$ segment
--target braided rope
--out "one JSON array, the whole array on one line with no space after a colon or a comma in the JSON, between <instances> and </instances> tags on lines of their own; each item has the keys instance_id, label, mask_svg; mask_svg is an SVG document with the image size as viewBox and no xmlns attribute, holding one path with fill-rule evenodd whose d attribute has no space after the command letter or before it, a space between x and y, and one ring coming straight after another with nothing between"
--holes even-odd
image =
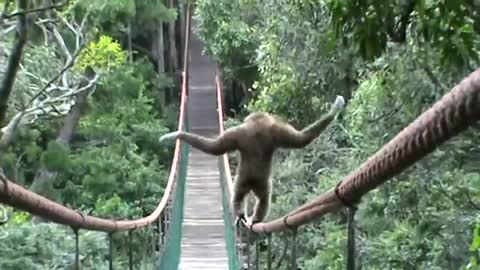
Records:
<instances>
[{"instance_id":1,"label":"braided rope","mask_svg":"<svg viewBox=\"0 0 480 270\"><path fill-rule=\"evenodd\" d=\"M369 159L357 170L347 177L339 187L339 195L346 201L357 201L366 193L422 158L448 139L456 135L480 119L480 68L464 79L439 101L402 131L373 156Z\"/></svg>"}]
</instances>

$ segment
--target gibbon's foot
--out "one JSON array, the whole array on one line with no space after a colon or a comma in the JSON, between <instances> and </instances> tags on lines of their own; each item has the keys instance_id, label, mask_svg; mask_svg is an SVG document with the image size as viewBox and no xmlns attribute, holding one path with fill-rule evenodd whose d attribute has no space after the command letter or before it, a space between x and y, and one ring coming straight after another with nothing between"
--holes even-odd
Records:
<instances>
[{"instance_id":1,"label":"gibbon's foot","mask_svg":"<svg viewBox=\"0 0 480 270\"><path fill-rule=\"evenodd\" d=\"M177 131L173 132L167 133L162 136L159 138L159 142L161 142L165 140L175 139L180 135L180 131Z\"/></svg>"},{"instance_id":2,"label":"gibbon's foot","mask_svg":"<svg viewBox=\"0 0 480 270\"><path fill-rule=\"evenodd\" d=\"M247 221L245 216L242 212L241 214L239 214L236 218L234 222L236 226L238 226L242 224L243 223L244 225Z\"/></svg>"},{"instance_id":3,"label":"gibbon's foot","mask_svg":"<svg viewBox=\"0 0 480 270\"><path fill-rule=\"evenodd\" d=\"M331 112L335 114L339 112L344 108L345 104L344 98L341 95L337 95L336 99L333 105L332 104Z\"/></svg>"}]
</instances>

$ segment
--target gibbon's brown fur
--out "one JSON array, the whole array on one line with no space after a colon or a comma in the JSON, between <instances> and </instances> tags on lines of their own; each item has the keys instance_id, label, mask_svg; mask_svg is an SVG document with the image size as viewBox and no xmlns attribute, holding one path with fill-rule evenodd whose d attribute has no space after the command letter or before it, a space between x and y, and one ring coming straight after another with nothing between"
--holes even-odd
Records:
<instances>
[{"instance_id":1,"label":"gibbon's brown fur","mask_svg":"<svg viewBox=\"0 0 480 270\"><path fill-rule=\"evenodd\" d=\"M237 218L237 223L241 218L246 222L242 206L245 197L251 190L256 198L255 208L249 223L253 224L261 221L266 217L270 203L272 186L271 179L271 171L273 155L277 148L302 148L310 143L323 132L326 127L333 121L336 115L344 106L343 97L338 96L329 113L300 131L296 130L293 126L280 120L273 115L262 112L254 112L247 116L242 124L228 129L222 134L216 138L208 138L191 133L182 131L171 132L162 136L159 141L173 138L181 140L206 153L214 155L220 155L236 150L240 151L240 160L234 185L234 192L231 202L234 214Z\"/></svg>"}]
</instances>

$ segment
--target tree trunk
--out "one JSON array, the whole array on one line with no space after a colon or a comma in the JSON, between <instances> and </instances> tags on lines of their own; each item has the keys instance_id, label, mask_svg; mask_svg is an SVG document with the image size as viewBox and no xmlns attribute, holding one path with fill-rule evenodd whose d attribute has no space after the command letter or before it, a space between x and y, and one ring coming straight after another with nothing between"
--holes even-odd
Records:
<instances>
[{"instance_id":1,"label":"tree trunk","mask_svg":"<svg viewBox=\"0 0 480 270\"><path fill-rule=\"evenodd\" d=\"M64 119L63 125L56 140L59 144L69 145L80 120L86 109L88 95L90 91L83 91L75 96L75 104ZM41 195L45 196L54 200L58 200L58 197L53 189L53 184L58 173L58 172L48 170L43 164L41 168L37 174L31 187L31 190ZM95 75L94 71L88 67L85 76L89 79L82 82L82 86L87 85L89 80L93 79ZM36 217L33 221L39 221L42 220Z\"/></svg>"},{"instance_id":2,"label":"tree trunk","mask_svg":"<svg viewBox=\"0 0 480 270\"><path fill-rule=\"evenodd\" d=\"M25 13L20 13L22 14L18 16L18 20L16 28L16 32L14 40L14 44L10 55L7 61L7 65L3 75L2 81L0 85L0 126L3 126L7 112L8 106L8 102L11 95L16 77L23 54L23 50L27 40L27 19ZM28 4L26 0L22 0L18 2L18 8L22 11L26 10L27 4Z\"/></svg>"},{"instance_id":3,"label":"tree trunk","mask_svg":"<svg viewBox=\"0 0 480 270\"><path fill-rule=\"evenodd\" d=\"M354 57L352 56L347 59L346 72L344 80L344 87L343 96L345 100L346 104L347 103L351 100L352 96L353 93L358 86L358 84L355 79L355 71L353 70L354 60L353 62Z\"/></svg>"},{"instance_id":4,"label":"tree trunk","mask_svg":"<svg viewBox=\"0 0 480 270\"><path fill-rule=\"evenodd\" d=\"M176 20L173 21L169 22L168 27L168 35L167 37L169 46L168 47L168 53L169 57L168 64L168 71L170 75L176 81L178 68L178 63L176 43L176 31L175 33ZM169 104L173 98L175 88L170 87L170 88L166 90L166 104ZM174 9L176 6L176 0L168 0L168 7Z\"/></svg>"},{"instance_id":5,"label":"tree trunk","mask_svg":"<svg viewBox=\"0 0 480 270\"><path fill-rule=\"evenodd\" d=\"M182 78L181 73L182 75L183 55L184 44L185 24L185 11L183 1L173 0L178 16L174 23L175 53L176 65L175 82L181 82ZM172 91L171 96L173 100L178 100L181 92L178 87Z\"/></svg>"},{"instance_id":6,"label":"tree trunk","mask_svg":"<svg viewBox=\"0 0 480 270\"><path fill-rule=\"evenodd\" d=\"M87 103L88 91L85 91L78 94L75 98L75 105L69 113L65 118L64 123L59 133L59 135L56 141L65 145L69 145L72 139L77 126L86 108Z\"/></svg>"},{"instance_id":7,"label":"tree trunk","mask_svg":"<svg viewBox=\"0 0 480 270\"><path fill-rule=\"evenodd\" d=\"M128 25L128 48L129 62L132 63L133 63L133 46L131 30L131 20L129 20Z\"/></svg>"},{"instance_id":8,"label":"tree trunk","mask_svg":"<svg viewBox=\"0 0 480 270\"><path fill-rule=\"evenodd\" d=\"M177 51L175 33L175 25L176 21L173 21L169 23L168 30L169 40L170 60L170 71L173 75L177 72L178 66ZM174 0L169 0L169 7L173 9L174 8L176 7L176 1Z\"/></svg>"},{"instance_id":9,"label":"tree trunk","mask_svg":"<svg viewBox=\"0 0 480 270\"><path fill-rule=\"evenodd\" d=\"M185 16L186 20L185 29L185 36L184 53L183 62L184 60L183 67L187 70L189 70L189 64L191 56L188 49L189 48L185 49L185 47L189 46L190 40L192 26L191 28L191 9L192 9L189 3L187 3L186 6L186 12ZM189 93L188 87L189 85L189 76L186 76L186 83L187 87L186 94L188 97Z\"/></svg>"},{"instance_id":10,"label":"tree trunk","mask_svg":"<svg viewBox=\"0 0 480 270\"><path fill-rule=\"evenodd\" d=\"M159 73L163 73L166 71L165 64L165 48L164 37L163 24L162 22L159 26L158 31L158 48L157 46L158 52L158 57L157 61L158 65L158 71Z\"/></svg>"},{"instance_id":11,"label":"tree trunk","mask_svg":"<svg viewBox=\"0 0 480 270\"><path fill-rule=\"evenodd\" d=\"M2 127L0 142L0 153L1 153L14 141L18 126L20 123L24 114L22 113L17 113L12 119L8 125L3 128Z\"/></svg>"},{"instance_id":12,"label":"tree trunk","mask_svg":"<svg viewBox=\"0 0 480 270\"><path fill-rule=\"evenodd\" d=\"M185 3L182 1L180 1L179 6L179 10L180 20L179 25L180 23L180 55L181 61L183 64L184 60L184 56L183 54L185 46L185 41L186 21L186 12Z\"/></svg>"},{"instance_id":13,"label":"tree trunk","mask_svg":"<svg viewBox=\"0 0 480 270\"><path fill-rule=\"evenodd\" d=\"M165 51L164 40L163 23L162 21L157 29L156 34L155 32L156 36L153 38L152 47L152 53L155 57L156 59L156 64L157 72L160 73L164 73L165 71ZM161 109L165 107L166 101L166 90L161 98L160 96Z\"/></svg>"}]
</instances>

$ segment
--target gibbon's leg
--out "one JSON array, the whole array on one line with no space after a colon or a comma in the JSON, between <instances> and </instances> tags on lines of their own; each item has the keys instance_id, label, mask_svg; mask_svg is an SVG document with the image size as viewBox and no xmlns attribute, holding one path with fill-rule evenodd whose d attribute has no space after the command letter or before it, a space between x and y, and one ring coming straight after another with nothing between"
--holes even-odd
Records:
<instances>
[{"instance_id":1,"label":"gibbon's leg","mask_svg":"<svg viewBox=\"0 0 480 270\"><path fill-rule=\"evenodd\" d=\"M269 179L264 183L260 183L252 188L256 198L256 202L253 214L252 213L251 223L254 224L260 222L264 220L268 213L269 208L271 199L271 179Z\"/></svg>"},{"instance_id":2,"label":"gibbon's leg","mask_svg":"<svg viewBox=\"0 0 480 270\"><path fill-rule=\"evenodd\" d=\"M275 124L273 134L274 132L275 140L276 144L280 147L289 148L300 148L304 147L310 143L323 132L328 125L334 120L339 111L343 110L344 104L344 100L342 96L337 96L337 97L328 114L324 116L307 127L300 131L297 130L289 124L280 122L280 123Z\"/></svg>"},{"instance_id":3,"label":"gibbon's leg","mask_svg":"<svg viewBox=\"0 0 480 270\"><path fill-rule=\"evenodd\" d=\"M238 137L241 136L243 127L242 126L238 126L226 130L225 132L216 138L208 138L195 134L189 132L179 131L171 132L164 135L158 140L161 142L168 139L179 139L187 143L193 147L198 149L209 154L215 155L219 155L238 149L237 143Z\"/></svg>"},{"instance_id":4,"label":"gibbon's leg","mask_svg":"<svg viewBox=\"0 0 480 270\"><path fill-rule=\"evenodd\" d=\"M234 182L234 188L233 195L231 201L231 206L233 209L233 213L236 218L235 223L237 224L242 218L245 222L245 212L243 207L243 203L246 196L250 190L250 188L246 183L245 179L244 179L238 175L237 175Z\"/></svg>"}]
</instances>

